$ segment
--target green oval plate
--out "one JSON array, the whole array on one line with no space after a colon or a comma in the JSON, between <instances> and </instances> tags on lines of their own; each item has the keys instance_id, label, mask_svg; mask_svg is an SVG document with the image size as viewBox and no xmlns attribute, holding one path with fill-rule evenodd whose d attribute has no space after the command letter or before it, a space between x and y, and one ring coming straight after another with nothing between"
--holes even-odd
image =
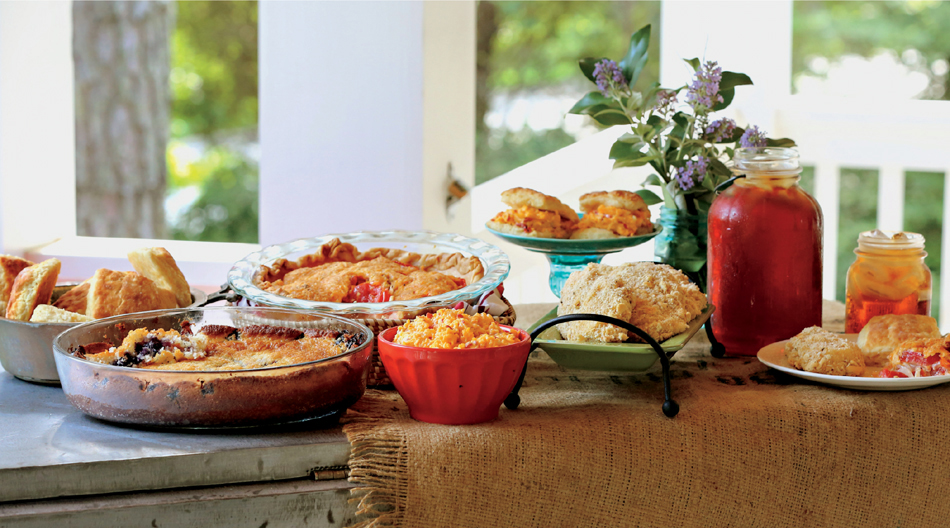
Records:
<instances>
[{"instance_id":1,"label":"green oval plate","mask_svg":"<svg viewBox=\"0 0 950 528\"><path fill-rule=\"evenodd\" d=\"M607 343L573 342L567 341L562 338L556 326L544 331L534 342L541 348L557 363L564 368L583 370L637 372L649 369L659 358L650 345L643 343ZM662 349L670 357L685 346L688 341L695 335L716 309L712 304L708 304L701 314L692 320L685 331L660 343ZM557 316L557 307L528 329L529 334L543 323Z\"/></svg>"},{"instance_id":2,"label":"green oval plate","mask_svg":"<svg viewBox=\"0 0 950 528\"><path fill-rule=\"evenodd\" d=\"M514 235L503 233L486 226L489 232L507 241L524 248L535 251L562 254L587 254L610 253L645 243L660 233L663 227L657 224L653 232L648 234L631 237L627 237L607 239L589 239L583 240L540 238Z\"/></svg>"}]
</instances>

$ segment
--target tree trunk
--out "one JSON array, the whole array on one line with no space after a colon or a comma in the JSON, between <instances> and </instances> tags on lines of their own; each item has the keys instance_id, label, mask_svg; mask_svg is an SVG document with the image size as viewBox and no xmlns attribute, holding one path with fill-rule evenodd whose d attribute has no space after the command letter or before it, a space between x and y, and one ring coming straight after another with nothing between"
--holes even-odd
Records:
<instances>
[{"instance_id":1,"label":"tree trunk","mask_svg":"<svg viewBox=\"0 0 950 528\"><path fill-rule=\"evenodd\" d=\"M164 208L166 181L166 149L169 133L170 99L169 76L170 72L169 39L173 21L173 7L169 2L75 1L73 5L76 123L76 150L77 230L79 235L115 237L163 238L166 232Z\"/></svg>"}]
</instances>

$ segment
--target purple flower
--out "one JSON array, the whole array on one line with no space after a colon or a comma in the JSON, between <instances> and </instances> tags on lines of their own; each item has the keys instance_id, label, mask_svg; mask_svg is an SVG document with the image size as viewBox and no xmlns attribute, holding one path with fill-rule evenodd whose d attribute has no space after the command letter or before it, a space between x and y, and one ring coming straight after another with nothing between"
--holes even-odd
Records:
<instances>
[{"instance_id":1,"label":"purple flower","mask_svg":"<svg viewBox=\"0 0 950 528\"><path fill-rule=\"evenodd\" d=\"M687 161L686 165L677 169L677 173L675 177L681 189L685 191L690 189L697 183L703 181L708 168L708 162L705 157L701 157L696 160Z\"/></svg>"},{"instance_id":2,"label":"purple flower","mask_svg":"<svg viewBox=\"0 0 950 528\"><path fill-rule=\"evenodd\" d=\"M732 137L736 124L732 119L724 118L712 122L705 130L705 135L710 142L717 143Z\"/></svg>"},{"instance_id":3,"label":"purple flower","mask_svg":"<svg viewBox=\"0 0 950 528\"><path fill-rule=\"evenodd\" d=\"M719 93L719 85L722 75L722 70L715 61L707 61L695 74L694 80L687 90L687 102L696 109L702 107L709 109L713 107L716 103L723 102L723 98Z\"/></svg>"},{"instance_id":4,"label":"purple flower","mask_svg":"<svg viewBox=\"0 0 950 528\"><path fill-rule=\"evenodd\" d=\"M767 146L767 137L766 132L762 131L757 126L753 126L747 129L746 129L740 139L740 145L744 148L759 148Z\"/></svg>"},{"instance_id":5,"label":"purple flower","mask_svg":"<svg viewBox=\"0 0 950 528\"><path fill-rule=\"evenodd\" d=\"M604 59L596 64L593 73L597 87L605 97L609 97L611 88L617 88L622 89L627 87L627 82L616 62L608 59Z\"/></svg>"},{"instance_id":6,"label":"purple flower","mask_svg":"<svg viewBox=\"0 0 950 528\"><path fill-rule=\"evenodd\" d=\"M654 106L654 111L659 114L664 116L672 113L674 106L677 102L677 92L672 90L658 90L656 97L656 102Z\"/></svg>"}]
</instances>

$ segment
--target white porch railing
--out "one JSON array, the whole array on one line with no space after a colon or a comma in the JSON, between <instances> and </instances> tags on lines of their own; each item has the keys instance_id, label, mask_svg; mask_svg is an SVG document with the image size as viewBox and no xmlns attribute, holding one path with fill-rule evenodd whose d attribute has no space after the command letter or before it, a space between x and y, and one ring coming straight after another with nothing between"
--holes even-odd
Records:
<instances>
[{"instance_id":1,"label":"white porch railing","mask_svg":"<svg viewBox=\"0 0 950 528\"><path fill-rule=\"evenodd\" d=\"M840 200L840 167L878 169L880 177L877 216L879 229L902 230L904 211L904 171L911 170L941 172L945 174L943 205L943 221L950 219L950 103L939 101L909 101L883 107L879 101L817 99L792 96L783 99L774 113L775 130L769 131L773 137L791 137L798 143L803 165L815 166L815 195L824 212L824 267L823 296L834 299L837 283L837 254ZM613 127L474 188L472 204L473 231L478 236L499 244L512 258L512 273L506 284L508 295L514 302L536 302L554 300L547 288L547 263L543 256L500 242L484 230L484 223L503 206L498 197L503 190L518 186L530 187L557 196L575 208L580 194L594 190L637 189L650 171L648 167L613 171L607 155L610 146L626 127ZM942 273L950 268L950 229L942 230L941 286L933 297L950 300L950 274ZM605 258L605 262L652 260L653 247L651 243ZM950 303L946 303L940 315L940 328L950 332Z\"/></svg>"}]
</instances>

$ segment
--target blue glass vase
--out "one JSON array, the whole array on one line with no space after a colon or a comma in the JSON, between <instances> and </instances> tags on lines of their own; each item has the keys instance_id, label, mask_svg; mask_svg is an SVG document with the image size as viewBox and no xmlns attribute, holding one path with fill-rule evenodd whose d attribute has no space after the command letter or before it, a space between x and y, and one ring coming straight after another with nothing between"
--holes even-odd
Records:
<instances>
[{"instance_id":1,"label":"blue glass vase","mask_svg":"<svg viewBox=\"0 0 950 528\"><path fill-rule=\"evenodd\" d=\"M706 213L691 214L683 210L668 208L662 205L660 209L659 223L663 228L655 239L655 249L654 253L658 261L667 264L684 272L691 276L698 274L703 270L707 257L707 217Z\"/></svg>"}]
</instances>

